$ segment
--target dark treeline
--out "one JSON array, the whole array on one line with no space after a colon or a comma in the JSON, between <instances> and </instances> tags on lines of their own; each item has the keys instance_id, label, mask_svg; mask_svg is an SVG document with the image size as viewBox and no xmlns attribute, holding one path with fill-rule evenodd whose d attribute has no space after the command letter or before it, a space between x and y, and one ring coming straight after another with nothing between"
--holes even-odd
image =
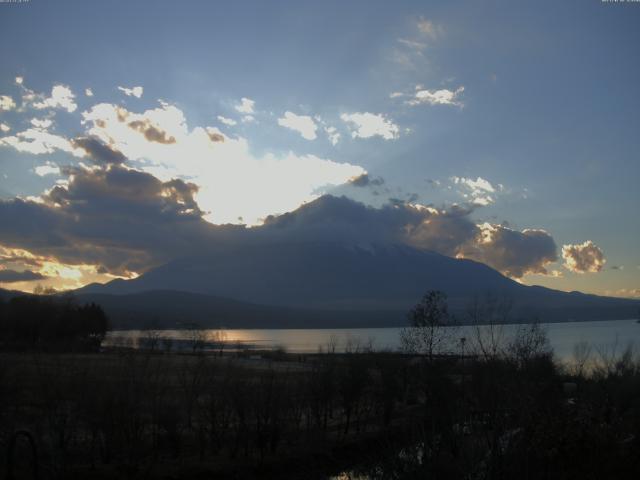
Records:
<instances>
[{"instance_id":1,"label":"dark treeline","mask_svg":"<svg viewBox=\"0 0 640 480\"><path fill-rule=\"evenodd\" d=\"M55 296L23 295L14 297L6 301L0 298L0 348L7 350L29 350L33 349L48 350L98 350L109 327L108 319L100 306L93 303L80 305L70 296Z\"/></svg>"},{"instance_id":2,"label":"dark treeline","mask_svg":"<svg viewBox=\"0 0 640 480\"><path fill-rule=\"evenodd\" d=\"M27 479L37 457L40 478L325 478L344 471L342 478L401 479L426 478L451 479L566 479L637 478L640 468L640 363L631 350L590 352L587 345L578 345L570 368L555 363L543 329L539 325L524 326L513 336L502 335L501 325L492 322L507 311L500 302L486 302L469 309L469 317L483 320L471 338L448 338L460 352L443 354L445 339L454 330L441 328L447 319L445 298L433 294L411 313L412 325L404 334L406 353L374 352L366 345L351 341L342 354L334 343L326 344L318 354L302 356L284 352L207 354L197 348L187 354L164 349L142 351L122 350L99 354L4 353L0 357L0 463ZM26 438L31 438L37 450L34 455ZM18 437L10 457L8 446Z\"/></svg>"}]
</instances>

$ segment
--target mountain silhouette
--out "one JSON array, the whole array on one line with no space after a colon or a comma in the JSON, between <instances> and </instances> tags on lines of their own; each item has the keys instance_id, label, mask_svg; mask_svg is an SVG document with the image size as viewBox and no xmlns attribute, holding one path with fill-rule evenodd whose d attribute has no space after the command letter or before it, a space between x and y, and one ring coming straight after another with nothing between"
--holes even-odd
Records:
<instances>
[{"instance_id":1,"label":"mountain silhouette","mask_svg":"<svg viewBox=\"0 0 640 480\"><path fill-rule=\"evenodd\" d=\"M368 317L374 325L398 325L406 322L406 313L427 290L436 289L447 293L452 310L463 319L465 309L472 300L490 295L499 298L507 298L513 303L512 321L532 320L555 321L632 318L640 302L523 285L478 262L453 258L403 245L354 245L326 242L302 242L243 245L202 256L181 258L151 270L136 279L89 285L75 292L84 298L109 303L107 309L133 302L138 313L153 310L154 303L167 304L169 296L180 297L170 305L183 305L190 318L200 317L206 323L211 323L211 316L235 318L233 322L267 327L280 323L299 326L317 326L342 324L365 325ZM167 317L166 309L155 309L158 316Z\"/></svg>"}]
</instances>

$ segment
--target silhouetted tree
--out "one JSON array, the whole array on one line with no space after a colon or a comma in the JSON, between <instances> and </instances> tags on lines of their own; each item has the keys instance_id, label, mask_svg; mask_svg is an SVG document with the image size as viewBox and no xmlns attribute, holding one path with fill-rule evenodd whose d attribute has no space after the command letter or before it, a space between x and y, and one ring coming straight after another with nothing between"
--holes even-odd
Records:
<instances>
[{"instance_id":1,"label":"silhouetted tree","mask_svg":"<svg viewBox=\"0 0 640 480\"><path fill-rule=\"evenodd\" d=\"M453 319L448 310L447 297L445 293L435 290L431 290L426 293L418 304L413 307L408 315L411 326L401 331L401 342L404 349L409 352L425 354L431 362L434 355L441 352L443 348L451 339L454 333L451 328L454 324Z\"/></svg>"}]
</instances>

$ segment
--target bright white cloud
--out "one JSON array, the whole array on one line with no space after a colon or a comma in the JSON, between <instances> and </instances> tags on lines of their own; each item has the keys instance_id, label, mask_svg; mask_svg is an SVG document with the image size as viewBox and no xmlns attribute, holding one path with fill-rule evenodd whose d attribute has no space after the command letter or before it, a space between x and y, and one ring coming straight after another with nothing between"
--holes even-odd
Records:
<instances>
[{"instance_id":1,"label":"bright white cloud","mask_svg":"<svg viewBox=\"0 0 640 480\"><path fill-rule=\"evenodd\" d=\"M421 104L438 105L449 105L462 107L463 103L458 99L464 91L464 87L462 85L454 91L446 89L434 90L418 89L412 99L407 101L406 103L413 106Z\"/></svg>"},{"instance_id":2,"label":"bright white cloud","mask_svg":"<svg viewBox=\"0 0 640 480\"><path fill-rule=\"evenodd\" d=\"M5 111L9 111L15 108L16 105L12 97L5 95L0 95L0 110Z\"/></svg>"},{"instance_id":3,"label":"bright white cloud","mask_svg":"<svg viewBox=\"0 0 640 480\"><path fill-rule=\"evenodd\" d=\"M93 97L94 95L94 94L91 88L86 88L85 91L85 96L89 97Z\"/></svg>"},{"instance_id":4,"label":"bright white cloud","mask_svg":"<svg viewBox=\"0 0 640 480\"><path fill-rule=\"evenodd\" d=\"M43 176L55 174L60 174L60 170L59 166L52 162L47 162L43 165L41 165L34 168L34 172L39 176Z\"/></svg>"},{"instance_id":5,"label":"bright white cloud","mask_svg":"<svg viewBox=\"0 0 640 480\"><path fill-rule=\"evenodd\" d=\"M143 94L143 87L141 86L137 86L130 88L119 86L118 85L117 89L121 91L127 96L133 96L140 99Z\"/></svg>"},{"instance_id":6,"label":"bright white cloud","mask_svg":"<svg viewBox=\"0 0 640 480\"><path fill-rule=\"evenodd\" d=\"M351 133L353 138L369 138L375 136L379 136L386 140L398 139L399 135L399 130L398 126L381 114L376 114L366 112L362 113L341 114L340 118L352 127Z\"/></svg>"},{"instance_id":7,"label":"bright white cloud","mask_svg":"<svg viewBox=\"0 0 640 480\"><path fill-rule=\"evenodd\" d=\"M278 119L278 124L283 127L288 128L297 132L304 138L308 140L313 140L317 138L316 132L317 130L317 126L314 120L309 116L295 114L289 111L286 111L283 117Z\"/></svg>"},{"instance_id":8,"label":"bright white cloud","mask_svg":"<svg viewBox=\"0 0 640 480\"><path fill-rule=\"evenodd\" d=\"M0 123L0 131L3 131L1 132L6 133L10 131L11 129L12 128L8 125L4 123Z\"/></svg>"},{"instance_id":9,"label":"bright white cloud","mask_svg":"<svg viewBox=\"0 0 640 480\"><path fill-rule=\"evenodd\" d=\"M10 146L21 152L30 153L35 155L52 153L58 150L64 151L82 157L82 153L75 149L66 138L50 133L40 128L30 128L11 136L0 138L0 145Z\"/></svg>"},{"instance_id":10,"label":"bright white cloud","mask_svg":"<svg viewBox=\"0 0 640 480\"><path fill-rule=\"evenodd\" d=\"M207 212L206 218L215 223L244 223L255 225L268 215L287 212L321 195L331 187L347 183L350 178L366 173L360 166L339 163L312 155L298 155L292 152L282 155L254 155L247 140L241 137L227 137L213 127L188 128L183 112L173 105L163 104L158 108L136 114L115 105L102 103L83 113L84 122L89 123L88 134L96 136L127 156L131 165L153 174L165 182L176 177L196 182L199 187L196 198L201 208ZM149 122L176 140L171 144L151 142L143 135L128 126L132 121Z\"/></svg>"},{"instance_id":11,"label":"bright white cloud","mask_svg":"<svg viewBox=\"0 0 640 480\"><path fill-rule=\"evenodd\" d=\"M606 262L603 251L590 240L588 240L581 244L567 244L562 246L562 258L565 260L563 265L566 269L575 273L593 273L601 271Z\"/></svg>"},{"instance_id":12,"label":"bright white cloud","mask_svg":"<svg viewBox=\"0 0 640 480\"><path fill-rule=\"evenodd\" d=\"M75 111L77 108L75 101L75 96L69 87L62 85L55 85L52 89L50 97L44 97L41 101L37 101L32 104L33 108L38 109L43 109L52 108L50 109L60 108L66 110L70 113ZM28 100L30 95L23 97ZM34 93L29 91L31 95Z\"/></svg>"},{"instance_id":13,"label":"bright white cloud","mask_svg":"<svg viewBox=\"0 0 640 480\"><path fill-rule=\"evenodd\" d=\"M251 114L255 113L254 111L255 101L245 97L243 97L242 99L241 97L241 102L234 107L236 111L237 111L244 114Z\"/></svg>"},{"instance_id":14,"label":"bright white cloud","mask_svg":"<svg viewBox=\"0 0 640 480\"><path fill-rule=\"evenodd\" d=\"M341 137L341 135L334 126L327 126L326 128L325 126L325 131L330 142L335 146L339 141Z\"/></svg>"},{"instance_id":15,"label":"bright white cloud","mask_svg":"<svg viewBox=\"0 0 640 480\"><path fill-rule=\"evenodd\" d=\"M225 125L230 126L234 126L238 123L234 120L220 115L216 117L219 121Z\"/></svg>"},{"instance_id":16,"label":"bright white cloud","mask_svg":"<svg viewBox=\"0 0 640 480\"><path fill-rule=\"evenodd\" d=\"M47 130L52 124L52 121L49 119L42 119L33 118L30 122L34 127Z\"/></svg>"},{"instance_id":17,"label":"bright white cloud","mask_svg":"<svg viewBox=\"0 0 640 480\"><path fill-rule=\"evenodd\" d=\"M22 85L24 80L25 79L21 76L17 76L16 78L15 76L15 83L18 85Z\"/></svg>"},{"instance_id":18,"label":"bright white cloud","mask_svg":"<svg viewBox=\"0 0 640 480\"><path fill-rule=\"evenodd\" d=\"M476 205L484 206L489 205L495 202L495 193L505 190L504 189L503 185L499 184L496 186L492 185L489 181L481 177L477 177L475 180L471 178L452 176L451 180L455 185L459 187L464 198L469 199Z\"/></svg>"}]
</instances>

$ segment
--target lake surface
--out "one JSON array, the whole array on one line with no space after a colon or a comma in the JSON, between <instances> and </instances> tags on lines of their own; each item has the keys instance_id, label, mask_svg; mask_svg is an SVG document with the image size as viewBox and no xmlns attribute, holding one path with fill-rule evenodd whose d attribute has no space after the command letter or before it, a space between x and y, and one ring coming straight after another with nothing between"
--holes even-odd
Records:
<instances>
[{"instance_id":1,"label":"lake surface","mask_svg":"<svg viewBox=\"0 0 640 480\"><path fill-rule=\"evenodd\" d=\"M195 339L204 340L210 348L215 348L216 339L225 338L225 349L268 349L283 348L290 353L315 353L321 348L325 351L333 346L336 352L341 352L348 348L371 346L375 350L388 350L395 351L400 348L400 328L357 328L355 329L235 329L195 331L191 330L166 330L149 332L141 330L119 331L110 331L104 342L103 346L124 346L141 347L151 338L171 339L173 349L188 349ZM555 323L543 324L556 357L561 360L570 359L576 344L580 342L587 342L595 352L620 353L629 345L640 346L640 324L633 320L626 320ZM457 346L461 337L466 337L470 343L475 335L474 327L462 326L451 332ZM504 325L499 328L503 337L507 341L514 335L520 325Z\"/></svg>"}]
</instances>

